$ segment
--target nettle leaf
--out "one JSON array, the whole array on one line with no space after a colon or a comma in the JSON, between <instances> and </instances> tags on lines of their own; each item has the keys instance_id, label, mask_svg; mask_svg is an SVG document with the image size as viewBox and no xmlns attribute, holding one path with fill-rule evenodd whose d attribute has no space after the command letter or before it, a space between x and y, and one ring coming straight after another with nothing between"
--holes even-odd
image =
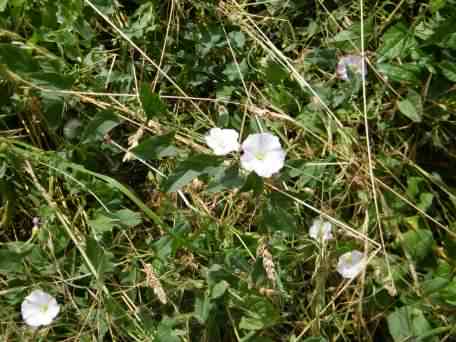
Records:
<instances>
[{"instance_id":1,"label":"nettle leaf","mask_svg":"<svg viewBox=\"0 0 456 342\"><path fill-rule=\"evenodd\" d=\"M23 48L11 44L5 43L0 43L0 64L5 64L10 70L14 72L21 73L34 72L39 71L40 67L37 61L32 57L31 53Z\"/></svg>"},{"instance_id":2,"label":"nettle leaf","mask_svg":"<svg viewBox=\"0 0 456 342\"><path fill-rule=\"evenodd\" d=\"M417 230L406 232L403 236L402 244L404 248L415 261L418 262L424 260L432 250L435 244L435 242L431 231L426 229L417 229Z\"/></svg>"},{"instance_id":3,"label":"nettle leaf","mask_svg":"<svg viewBox=\"0 0 456 342\"><path fill-rule=\"evenodd\" d=\"M167 113L167 108L165 104L161 100L160 96L156 93L152 92L151 88L147 84L143 84L140 91L140 97L144 112L148 120L162 115Z\"/></svg>"},{"instance_id":4,"label":"nettle leaf","mask_svg":"<svg viewBox=\"0 0 456 342\"><path fill-rule=\"evenodd\" d=\"M407 96L404 100L398 101L398 107L401 113L414 122L421 122L423 113L423 106L422 102L421 95L414 90L410 89Z\"/></svg>"},{"instance_id":5,"label":"nettle leaf","mask_svg":"<svg viewBox=\"0 0 456 342\"><path fill-rule=\"evenodd\" d=\"M95 269L98 275L100 281L103 279L105 274L110 273L114 270L115 266L112 261L113 259L113 254L102 247L96 240L89 238L86 241L86 252L88 257Z\"/></svg>"},{"instance_id":6,"label":"nettle leaf","mask_svg":"<svg viewBox=\"0 0 456 342\"><path fill-rule=\"evenodd\" d=\"M83 142L85 143L103 140L106 135L114 128L118 126L122 121L113 113L109 111L101 111L89 122L84 131L83 135L85 138Z\"/></svg>"},{"instance_id":7,"label":"nettle leaf","mask_svg":"<svg viewBox=\"0 0 456 342\"><path fill-rule=\"evenodd\" d=\"M389 331L395 342L400 342L417 339L424 336L432 330L431 326L420 309L410 306L404 306L396 310L387 317L387 320ZM436 339L431 337L425 341L436 341Z\"/></svg>"},{"instance_id":8,"label":"nettle leaf","mask_svg":"<svg viewBox=\"0 0 456 342\"><path fill-rule=\"evenodd\" d=\"M219 169L217 169L223 162L223 158L215 156L202 154L197 154L189 157L178 165L174 173L164 180L161 187L167 192L173 192L178 190L189 183L197 177L205 174L210 175L215 175Z\"/></svg>"},{"instance_id":9,"label":"nettle leaf","mask_svg":"<svg viewBox=\"0 0 456 342\"><path fill-rule=\"evenodd\" d=\"M380 56L379 62L386 59L390 60L399 57L404 57L410 54L411 50L417 47L417 42L413 34L409 29L404 23L398 23L388 29L385 33L383 37L383 44L377 52Z\"/></svg>"},{"instance_id":10,"label":"nettle leaf","mask_svg":"<svg viewBox=\"0 0 456 342\"><path fill-rule=\"evenodd\" d=\"M268 327L272 326L278 322L280 316L277 310L273 304L263 297L255 297L251 297L246 299L245 303L246 305L246 315L242 317L239 326L241 329L248 330L259 330Z\"/></svg>"},{"instance_id":11,"label":"nettle leaf","mask_svg":"<svg viewBox=\"0 0 456 342\"><path fill-rule=\"evenodd\" d=\"M254 197L259 195L263 192L264 184L263 178L262 178L252 171L248 176L244 184L240 190L240 192L248 192L253 190Z\"/></svg>"},{"instance_id":12,"label":"nettle leaf","mask_svg":"<svg viewBox=\"0 0 456 342\"><path fill-rule=\"evenodd\" d=\"M142 141L139 145L132 149L132 152L140 158L144 160L154 160L161 159L167 157L171 157L177 155L178 149L174 145L174 132L159 136L148 137Z\"/></svg>"},{"instance_id":13,"label":"nettle leaf","mask_svg":"<svg viewBox=\"0 0 456 342\"><path fill-rule=\"evenodd\" d=\"M93 219L89 219L88 222L89 226L93 229L96 238L99 239L103 233L107 232L111 232L114 228L119 227L126 227L128 228L136 226L142 223L142 219L141 214L133 211L129 209L122 209L112 213L97 213Z\"/></svg>"}]
</instances>

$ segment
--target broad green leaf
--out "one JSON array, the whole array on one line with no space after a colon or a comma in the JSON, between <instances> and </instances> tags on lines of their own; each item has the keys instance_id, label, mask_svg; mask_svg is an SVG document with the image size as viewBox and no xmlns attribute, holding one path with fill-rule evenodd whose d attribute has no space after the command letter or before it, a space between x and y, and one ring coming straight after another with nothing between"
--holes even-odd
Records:
<instances>
[{"instance_id":1,"label":"broad green leaf","mask_svg":"<svg viewBox=\"0 0 456 342\"><path fill-rule=\"evenodd\" d=\"M219 173L215 175L212 181L208 185L207 191L211 193L219 192L225 190L229 189L240 188L245 182L244 178L240 176L239 172L239 168L236 166L229 167L222 167Z\"/></svg>"},{"instance_id":2,"label":"broad green leaf","mask_svg":"<svg viewBox=\"0 0 456 342\"><path fill-rule=\"evenodd\" d=\"M199 298L201 297L196 298L195 303L195 307L193 315L202 325L206 322L213 307L213 305L210 301L210 300L209 296L205 295L204 298Z\"/></svg>"},{"instance_id":3,"label":"broad green leaf","mask_svg":"<svg viewBox=\"0 0 456 342\"><path fill-rule=\"evenodd\" d=\"M241 320L239 326L240 329L249 330L259 330L263 328L264 328L264 324L262 320L257 318L249 317L245 317L245 316L241 318Z\"/></svg>"},{"instance_id":4,"label":"broad green leaf","mask_svg":"<svg viewBox=\"0 0 456 342\"><path fill-rule=\"evenodd\" d=\"M416 229L418 230L408 232L403 234L403 238L402 243L404 248L411 256L416 262L422 261L432 250L435 244L432 233L431 231L423 229Z\"/></svg>"},{"instance_id":5,"label":"broad green leaf","mask_svg":"<svg viewBox=\"0 0 456 342\"><path fill-rule=\"evenodd\" d=\"M30 81L36 85L44 88L53 89L60 89L65 90L70 89L74 81L73 78L67 75L63 75L51 72L33 72L25 75Z\"/></svg>"},{"instance_id":6,"label":"broad green leaf","mask_svg":"<svg viewBox=\"0 0 456 342\"><path fill-rule=\"evenodd\" d=\"M212 288L211 295L211 299L215 299L220 297L224 295L229 286L229 284L227 281L223 280L219 282Z\"/></svg>"},{"instance_id":7,"label":"broad green leaf","mask_svg":"<svg viewBox=\"0 0 456 342\"><path fill-rule=\"evenodd\" d=\"M88 124L84 132L84 136L85 138L84 143L103 140L110 131L121 123L120 119L116 115L109 111L102 111L97 114Z\"/></svg>"},{"instance_id":8,"label":"broad green leaf","mask_svg":"<svg viewBox=\"0 0 456 342\"><path fill-rule=\"evenodd\" d=\"M112 216L116 218L118 220L119 224L128 227L133 227L138 225L142 223L142 218L140 213L132 211L133 210L127 209L122 209L113 213Z\"/></svg>"},{"instance_id":9,"label":"broad green leaf","mask_svg":"<svg viewBox=\"0 0 456 342\"><path fill-rule=\"evenodd\" d=\"M89 219L88 222L89 226L93 229L97 237L97 238L106 232L111 232L114 227L115 227L116 219L107 216L102 214L97 214L93 219Z\"/></svg>"},{"instance_id":10,"label":"broad green leaf","mask_svg":"<svg viewBox=\"0 0 456 342\"><path fill-rule=\"evenodd\" d=\"M427 334L432 329L421 310L412 306L405 306L397 309L387 317L387 320L389 331L395 342L402 342L419 338ZM432 338L426 341L436 341Z\"/></svg>"},{"instance_id":11,"label":"broad green leaf","mask_svg":"<svg viewBox=\"0 0 456 342\"><path fill-rule=\"evenodd\" d=\"M423 108L421 95L414 90L410 89L407 96L404 100L398 101L398 107L401 113L414 122L422 122Z\"/></svg>"},{"instance_id":12,"label":"broad green leaf","mask_svg":"<svg viewBox=\"0 0 456 342\"><path fill-rule=\"evenodd\" d=\"M8 3L8 0L0 0L0 12L3 12L5 10Z\"/></svg>"},{"instance_id":13,"label":"broad green leaf","mask_svg":"<svg viewBox=\"0 0 456 342\"><path fill-rule=\"evenodd\" d=\"M139 145L132 149L132 152L140 158L147 161L152 160L162 159L162 158L175 156L178 152L177 148L174 145L174 132L163 135L148 137L142 141Z\"/></svg>"},{"instance_id":14,"label":"broad green leaf","mask_svg":"<svg viewBox=\"0 0 456 342\"><path fill-rule=\"evenodd\" d=\"M389 79L393 81L400 82L407 82L411 83L418 84L421 80L422 67L415 64L405 64L397 65L385 63L376 64L378 71Z\"/></svg>"},{"instance_id":15,"label":"broad green leaf","mask_svg":"<svg viewBox=\"0 0 456 342\"><path fill-rule=\"evenodd\" d=\"M178 165L174 173L164 180L161 187L167 192L173 192L178 190L190 183L194 179L201 175L206 174L213 175L219 166L223 163L223 159L215 156L202 154L197 154L189 157Z\"/></svg>"},{"instance_id":16,"label":"broad green leaf","mask_svg":"<svg viewBox=\"0 0 456 342\"><path fill-rule=\"evenodd\" d=\"M456 82L456 63L447 61L444 61L439 64L438 65L438 66L442 72L443 75L449 80L453 82Z\"/></svg>"},{"instance_id":17,"label":"broad green leaf","mask_svg":"<svg viewBox=\"0 0 456 342\"><path fill-rule=\"evenodd\" d=\"M158 94L152 92L150 87L146 84L143 84L140 93L140 97L144 112L147 118L147 119L151 119L161 115L166 114L167 110L166 106L161 100Z\"/></svg>"},{"instance_id":18,"label":"broad green leaf","mask_svg":"<svg viewBox=\"0 0 456 342\"><path fill-rule=\"evenodd\" d=\"M263 191L264 186L264 182L262 178L252 171L248 176L244 184L240 190L240 192L248 192L252 190L253 190L253 194L256 196L260 195Z\"/></svg>"},{"instance_id":19,"label":"broad green leaf","mask_svg":"<svg viewBox=\"0 0 456 342\"><path fill-rule=\"evenodd\" d=\"M181 340L178 336L175 330L176 329L173 329L176 324L174 320L167 317L164 317L158 326L157 332L155 337L153 341L156 342L180 342Z\"/></svg>"},{"instance_id":20,"label":"broad green leaf","mask_svg":"<svg viewBox=\"0 0 456 342\"><path fill-rule=\"evenodd\" d=\"M416 47L417 43L412 33L407 26L403 23L398 23L388 29L385 33L383 37L383 44L377 52L380 57L379 61L386 60L390 60L398 57L402 57L406 56L410 54L412 49Z\"/></svg>"},{"instance_id":21,"label":"broad green leaf","mask_svg":"<svg viewBox=\"0 0 456 342\"><path fill-rule=\"evenodd\" d=\"M112 262L113 257L112 253L106 250L94 239L88 238L86 241L86 251L87 255L94 267L97 272L98 278L101 282L106 274L113 271L115 266Z\"/></svg>"},{"instance_id":22,"label":"broad green leaf","mask_svg":"<svg viewBox=\"0 0 456 342\"><path fill-rule=\"evenodd\" d=\"M0 64L4 64L12 71L16 73L23 73L34 72L39 71L39 65L36 60L32 57L31 52L24 49L15 45L10 44L6 43L0 43Z\"/></svg>"}]
</instances>

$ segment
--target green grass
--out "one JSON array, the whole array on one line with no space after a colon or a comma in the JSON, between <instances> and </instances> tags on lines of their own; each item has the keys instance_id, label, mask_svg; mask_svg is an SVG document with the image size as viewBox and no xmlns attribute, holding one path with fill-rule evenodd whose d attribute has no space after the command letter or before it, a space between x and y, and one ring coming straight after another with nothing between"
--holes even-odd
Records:
<instances>
[{"instance_id":1,"label":"green grass","mask_svg":"<svg viewBox=\"0 0 456 342\"><path fill-rule=\"evenodd\" d=\"M1 341L205 341L209 342L328 341L454 341L456 337L456 190L454 137L456 105L456 5L454 0L406 1L315 1L63 0L0 0L0 331ZM241 169L238 152L224 157L214 156L203 138L211 127L236 128L243 140L250 134L268 131L278 136L287 154L285 167L273 177L264 179ZM21 302L35 288L54 295L61 307L53 324L33 331L21 318ZM355 249L365 252L369 264L353 281L342 278L335 269L340 255ZM349 71L349 82L336 77L337 59L348 54L366 55L367 78ZM332 222L334 239L320 244L307 234L316 216Z\"/></svg>"}]
</instances>

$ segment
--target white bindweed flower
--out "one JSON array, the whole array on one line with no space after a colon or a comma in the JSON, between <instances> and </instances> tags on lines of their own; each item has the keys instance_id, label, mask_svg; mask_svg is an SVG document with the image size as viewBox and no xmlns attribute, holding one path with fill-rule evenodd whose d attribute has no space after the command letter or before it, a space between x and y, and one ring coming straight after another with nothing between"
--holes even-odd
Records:
<instances>
[{"instance_id":1,"label":"white bindweed flower","mask_svg":"<svg viewBox=\"0 0 456 342\"><path fill-rule=\"evenodd\" d=\"M214 154L219 155L225 155L231 152L239 150L239 141L238 143L239 134L235 130L231 129L211 128L209 132L210 133L205 136L205 140L208 146L213 150Z\"/></svg>"},{"instance_id":2,"label":"white bindweed flower","mask_svg":"<svg viewBox=\"0 0 456 342\"><path fill-rule=\"evenodd\" d=\"M337 77L343 80L349 80L349 76L348 69L350 69L353 73L358 74L365 78L367 74L367 69L366 65L363 61L362 57L358 55L348 55L340 58L337 65L336 70Z\"/></svg>"},{"instance_id":3,"label":"white bindweed flower","mask_svg":"<svg viewBox=\"0 0 456 342\"><path fill-rule=\"evenodd\" d=\"M337 266L337 270L344 278L351 279L355 278L366 266L366 261L363 253L357 250L353 250L344 254L340 256Z\"/></svg>"},{"instance_id":4,"label":"white bindweed flower","mask_svg":"<svg viewBox=\"0 0 456 342\"><path fill-rule=\"evenodd\" d=\"M249 171L253 171L258 175L262 177L270 177L284 166L286 152L282 149L279 138L270 133L260 133L258 134L250 134L242 144L242 149L243 153L240 160L243 168Z\"/></svg>"},{"instance_id":5,"label":"white bindweed flower","mask_svg":"<svg viewBox=\"0 0 456 342\"><path fill-rule=\"evenodd\" d=\"M30 326L35 328L44 325L49 325L57 315L60 309L58 304L55 298L43 291L39 290L35 290L26 297L22 303L21 308L22 317L26 324Z\"/></svg>"},{"instance_id":6,"label":"white bindweed flower","mask_svg":"<svg viewBox=\"0 0 456 342\"><path fill-rule=\"evenodd\" d=\"M324 221L319 218L315 218L309 230L309 236L314 239L318 241L323 241L330 240L333 238L332 231L332 225L329 221Z\"/></svg>"}]
</instances>

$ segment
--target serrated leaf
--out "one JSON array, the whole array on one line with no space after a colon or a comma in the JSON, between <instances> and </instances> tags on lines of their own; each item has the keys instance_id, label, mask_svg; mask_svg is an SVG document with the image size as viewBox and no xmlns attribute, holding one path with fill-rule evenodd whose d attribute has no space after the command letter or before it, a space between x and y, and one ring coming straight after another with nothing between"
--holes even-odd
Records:
<instances>
[{"instance_id":1,"label":"serrated leaf","mask_svg":"<svg viewBox=\"0 0 456 342\"><path fill-rule=\"evenodd\" d=\"M388 29L385 33L383 37L383 44L377 52L381 56L380 60L390 59L389 60L399 57L403 57L409 54L413 48L417 46L417 42L412 33L406 25L402 23L398 23Z\"/></svg>"},{"instance_id":2,"label":"serrated leaf","mask_svg":"<svg viewBox=\"0 0 456 342\"><path fill-rule=\"evenodd\" d=\"M414 122L421 122L422 120L423 109L421 97L418 93L410 89L407 96L404 100L398 101L398 107L401 113Z\"/></svg>"},{"instance_id":3,"label":"serrated leaf","mask_svg":"<svg viewBox=\"0 0 456 342\"><path fill-rule=\"evenodd\" d=\"M19 73L23 73L34 72L39 71L39 65L36 60L32 57L30 52L24 49L14 45L5 43L0 43L0 64L5 64L11 71Z\"/></svg>"},{"instance_id":4,"label":"serrated leaf","mask_svg":"<svg viewBox=\"0 0 456 342\"><path fill-rule=\"evenodd\" d=\"M416 262L422 261L432 250L435 244L435 242L431 231L424 229L417 229L417 230L406 232L403 236L402 244L404 248L409 254Z\"/></svg>"},{"instance_id":5,"label":"serrated leaf","mask_svg":"<svg viewBox=\"0 0 456 342\"><path fill-rule=\"evenodd\" d=\"M159 95L153 92L147 84L143 84L140 91L140 97L144 112L148 120L164 114L168 111L165 105L161 100Z\"/></svg>"}]
</instances>

